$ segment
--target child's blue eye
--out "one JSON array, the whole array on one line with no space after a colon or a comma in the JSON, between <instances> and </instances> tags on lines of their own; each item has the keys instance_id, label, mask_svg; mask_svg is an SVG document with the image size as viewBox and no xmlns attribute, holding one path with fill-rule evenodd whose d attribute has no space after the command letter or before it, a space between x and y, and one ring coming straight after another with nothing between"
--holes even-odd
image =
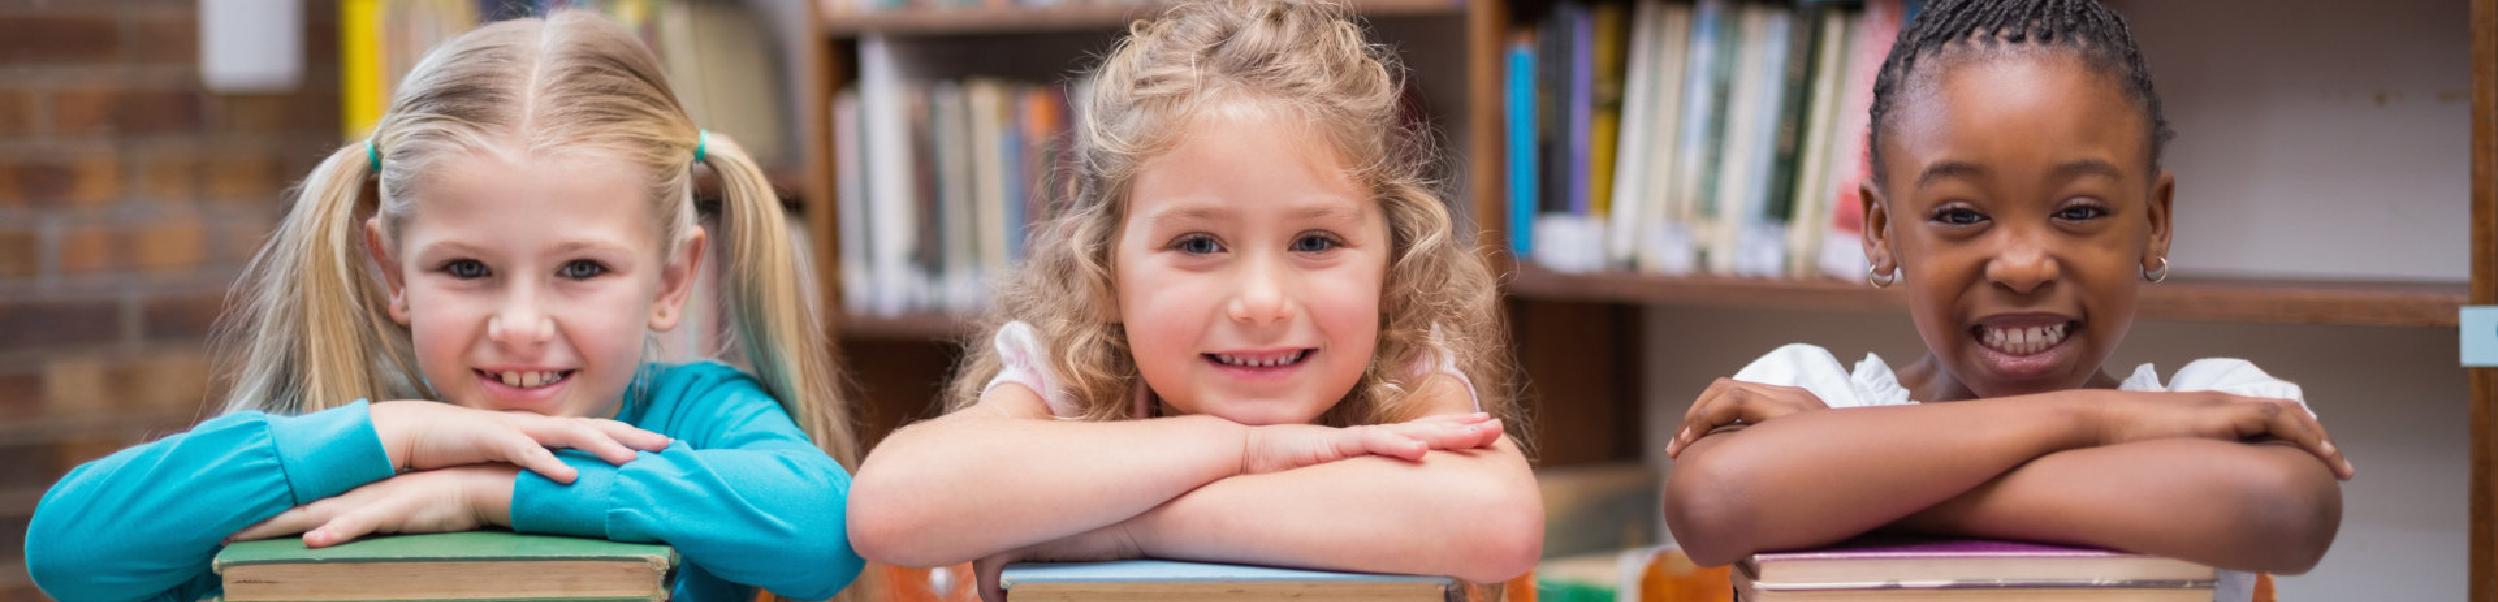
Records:
<instances>
[{"instance_id":1,"label":"child's blue eye","mask_svg":"<svg viewBox=\"0 0 2498 602\"><path fill-rule=\"evenodd\" d=\"M1203 255L1221 252L1223 251L1222 245L1211 236L1203 234L1188 234L1172 242L1170 248L1192 255Z\"/></svg>"},{"instance_id":2,"label":"child's blue eye","mask_svg":"<svg viewBox=\"0 0 2498 602\"><path fill-rule=\"evenodd\" d=\"M1959 226L1974 225L1987 220L1986 215L1970 209L1961 207L1950 207L1937 210L1931 218L1934 221L1949 225Z\"/></svg>"},{"instance_id":3,"label":"child's blue eye","mask_svg":"<svg viewBox=\"0 0 2498 602\"><path fill-rule=\"evenodd\" d=\"M2105 217L2111 213L2103 207L2085 205L2069 206L2059 210L2053 216L2057 219L2071 221L2085 221Z\"/></svg>"},{"instance_id":4,"label":"child's blue eye","mask_svg":"<svg viewBox=\"0 0 2498 602\"><path fill-rule=\"evenodd\" d=\"M1323 253L1342 245L1341 241L1327 235L1314 233L1302 235L1294 240L1290 250L1299 253Z\"/></svg>"},{"instance_id":5,"label":"child's blue eye","mask_svg":"<svg viewBox=\"0 0 2498 602\"><path fill-rule=\"evenodd\" d=\"M565 278L579 280L584 280L605 274L608 270L605 265L589 260L574 260L564 264L558 271L558 275Z\"/></svg>"},{"instance_id":6,"label":"child's blue eye","mask_svg":"<svg viewBox=\"0 0 2498 602\"><path fill-rule=\"evenodd\" d=\"M460 279L475 279L490 276L490 271L483 263L472 259L456 259L444 263L440 269L452 277Z\"/></svg>"}]
</instances>

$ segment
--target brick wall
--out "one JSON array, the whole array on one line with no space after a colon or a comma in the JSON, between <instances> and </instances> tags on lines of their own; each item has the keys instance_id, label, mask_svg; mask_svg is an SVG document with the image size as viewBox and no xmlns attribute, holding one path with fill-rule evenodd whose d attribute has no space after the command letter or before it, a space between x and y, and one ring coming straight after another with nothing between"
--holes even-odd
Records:
<instances>
[{"instance_id":1,"label":"brick wall","mask_svg":"<svg viewBox=\"0 0 2498 602\"><path fill-rule=\"evenodd\" d=\"M339 142L333 1L306 1L306 80L296 92L245 95L209 93L198 81L197 3L189 0L0 0L0 602L45 599L28 581L21 561L24 527L40 494L67 469L125 446L183 428L204 414L206 400L214 398L203 342L228 286L286 205L282 192Z\"/></svg>"}]
</instances>

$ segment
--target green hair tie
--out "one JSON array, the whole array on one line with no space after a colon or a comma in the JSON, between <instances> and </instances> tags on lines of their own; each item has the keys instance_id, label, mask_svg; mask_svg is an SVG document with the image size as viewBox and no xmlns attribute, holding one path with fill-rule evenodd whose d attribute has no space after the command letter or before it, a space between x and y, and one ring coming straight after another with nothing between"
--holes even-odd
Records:
<instances>
[{"instance_id":1,"label":"green hair tie","mask_svg":"<svg viewBox=\"0 0 2498 602\"><path fill-rule=\"evenodd\" d=\"M700 163L705 160L707 154L708 130L698 130L697 145L693 155L693 162Z\"/></svg>"},{"instance_id":2,"label":"green hair tie","mask_svg":"<svg viewBox=\"0 0 2498 602\"><path fill-rule=\"evenodd\" d=\"M366 148L368 156L368 167L370 172L377 174L381 171L381 157L372 138L368 138L364 145Z\"/></svg>"}]
</instances>

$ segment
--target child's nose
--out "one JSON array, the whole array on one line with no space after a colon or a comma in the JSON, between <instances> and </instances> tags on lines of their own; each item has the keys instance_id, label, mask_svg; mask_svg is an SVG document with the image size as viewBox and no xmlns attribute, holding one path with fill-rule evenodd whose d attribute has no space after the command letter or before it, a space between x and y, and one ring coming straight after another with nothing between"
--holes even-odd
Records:
<instances>
[{"instance_id":1,"label":"child's nose","mask_svg":"<svg viewBox=\"0 0 2498 602\"><path fill-rule=\"evenodd\" d=\"M1987 263L1985 275L1990 281L2015 293L2028 294L2060 277L2060 263L2041 245L2022 242L2015 242L2002 249Z\"/></svg>"},{"instance_id":2,"label":"child's nose","mask_svg":"<svg viewBox=\"0 0 2498 602\"><path fill-rule=\"evenodd\" d=\"M1236 293L1227 305L1227 313L1231 319L1254 326L1263 326L1278 323L1289 318L1294 310L1291 298L1290 276L1274 261L1250 261L1243 269Z\"/></svg>"},{"instance_id":3,"label":"child's nose","mask_svg":"<svg viewBox=\"0 0 2498 602\"><path fill-rule=\"evenodd\" d=\"M516 346L532 346L542 344L551 338L554 329L551 317L542 307L534 292L525 287L514 287L514 291L509 294L499 308L489 319L487 326L487 335L490 340L500 344Z\"/></svg>"}]
</instances>

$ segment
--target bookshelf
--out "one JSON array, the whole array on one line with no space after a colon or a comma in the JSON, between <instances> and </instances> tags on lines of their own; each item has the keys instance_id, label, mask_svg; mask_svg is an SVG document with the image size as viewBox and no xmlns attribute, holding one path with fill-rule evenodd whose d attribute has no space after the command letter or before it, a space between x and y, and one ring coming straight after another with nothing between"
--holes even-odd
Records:
<instances>
[{"instance_id":1,"label":"bookshelf","mask_svg":"<svg viewBox=\"0 0 2498 602\"><path fill-rule=\"evenodd\" d=\"M2139 317L2266 323L2412 327L2454 327L2468 290L2464 283L2429 281L2379 281L2177 277L2141 289ZM1718 276L1671 276L1633 273L1564 274L1528 264L1513 269L1509 290L1515 295L1559 301L1602 302L1718 307L1769 307L1804 310L1868 311L1904 311L1905 295L1896 289L1874 289L1865 283L1826 279L1752 278Z\"/></svg>"},{"instance_id":2,"label":"bookshelf","mask_svg":"<svg viewBox=\"0 0 2498 602\"><path fill-rule=\"evenodd\" d=\"M1641 458L1644 362L1662 353L1642 338L1642 313L1649 308L1762 309L1811 313L1902 313L1903 295L1850 280L1657 275L1631 272L1564 274L1513 261L1507 253L1493 252L1494 265L1503 270L1518 357L1526 378L1540 463L1552 465ZM2470 11L2469 194L2470 280L2398 275L2370 276L2285 274L2224 268L2190 273L2142 289L2141 316L2168 320L2265 325L2453 329L2460 305L2498 302L2498 135L2498 0L2460 0ZM813 35L800 57L803 145L809 160L797 186L814 206L803 213L814 239L817 262L828 274L838 266L835 212L824 209L836 191L828 113L835 90L856 79L857 40L867 35L976 47L1038 39L1061 65L1083 65L1131 20L1157 13L1159 4L1074 4L1049 7L913 8L871 13L845 12L821 1L808 3ZM1457 101L1434 103L1451 160L1456 204L1469 214L1487 248L1505 246L1507 223L1501 115L1503 48L1508 31L1542 17L1551 0L1354 0L1350 5L1372 23L1438 29L1454 38L1457 51L1436 61L1407 55L1416 83L1450 89ZM828 334L865 396L869 443L895 425L935 414L932 401L974 325L966 317L930 311L878 317L836 311ZM2474 599L2498 599L2498 430L2498 369L2470 370L2470 588ZM2111 0L2121 12L2154 12L2154 2ZM2362 9L2366 3L2314 0L2297 6ZM2206 170L2203 182L2249 177L2244 171ZM838 277L822 282L826 300L841 300ZM2241 61L2291 61L2258 55L2226 58ZM2171 112L2199 105L2172 99ZM2228 104L2199 100L2207 112ZM2189 13L2198 25L2215 17Z\"/></svg>"}]
</instances>

